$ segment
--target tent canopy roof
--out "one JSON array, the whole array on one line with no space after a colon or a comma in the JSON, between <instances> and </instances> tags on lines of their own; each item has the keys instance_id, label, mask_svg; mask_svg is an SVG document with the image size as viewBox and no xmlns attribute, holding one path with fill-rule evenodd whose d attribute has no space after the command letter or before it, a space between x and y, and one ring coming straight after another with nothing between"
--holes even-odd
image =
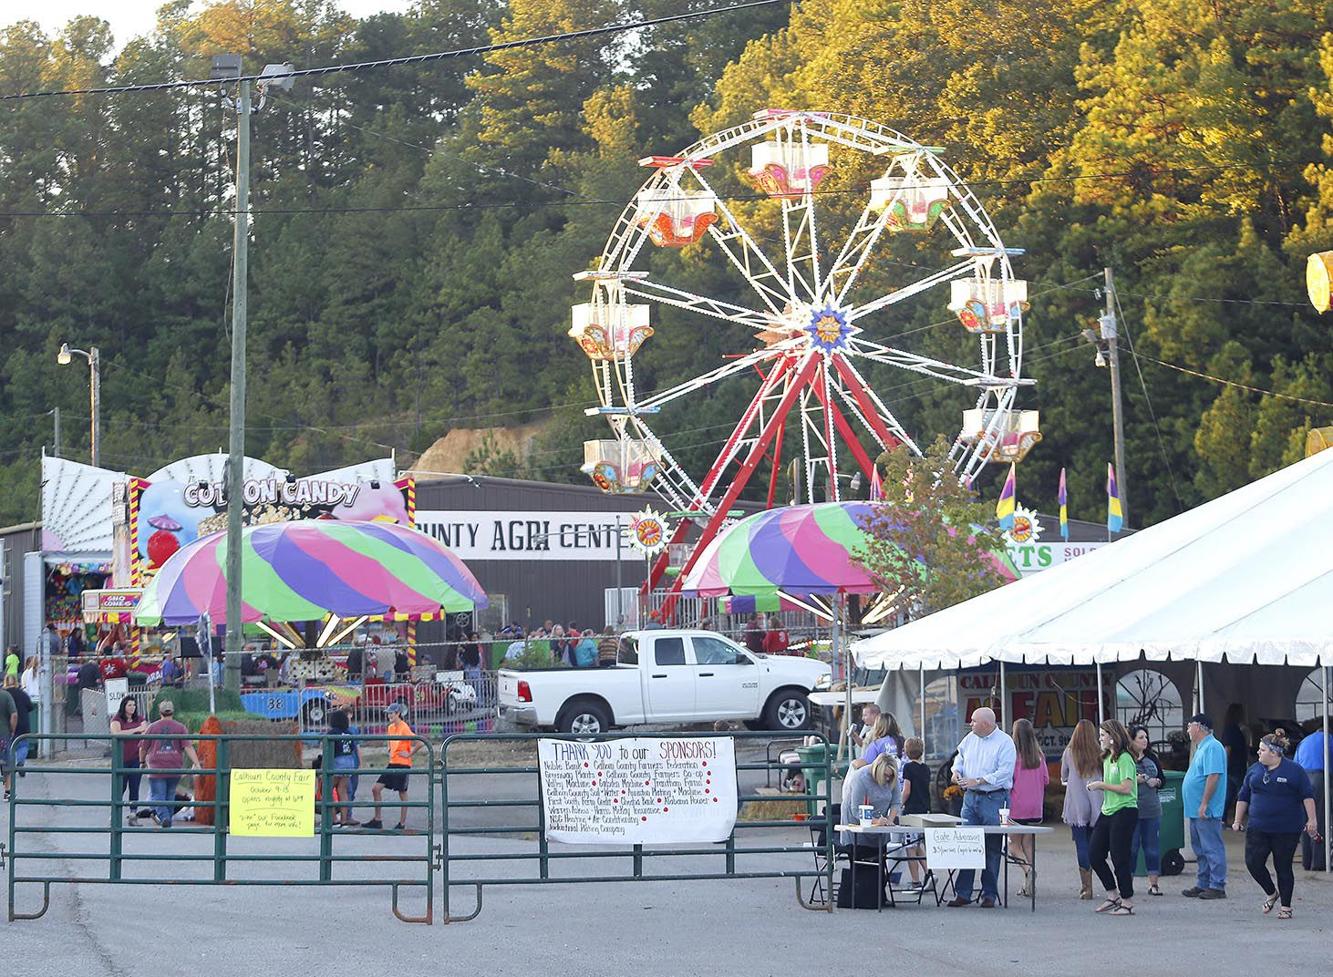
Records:
<instances>
[{"instance_id":1,"label":"tent canopy roof","mask_svg":"<svg viewBox=\"0 0 1333 977\"><path fill-rule=\"evenodd\" d=\"M1088 664L1139 659L1298 665L1312 667L1333 662L1333 450L1325 451L1196 508L1061 565L853 645L853 652L866 667L949 669L973 667L992 661L1035 664Z\"/></svg>"}]
</instances>

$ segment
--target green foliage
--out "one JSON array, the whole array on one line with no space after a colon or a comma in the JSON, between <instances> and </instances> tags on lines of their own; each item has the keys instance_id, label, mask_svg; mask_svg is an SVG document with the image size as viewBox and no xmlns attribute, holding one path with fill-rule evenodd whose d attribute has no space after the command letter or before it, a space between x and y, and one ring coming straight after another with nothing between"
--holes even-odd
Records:
<instances>
[{"instance_id":1,"label":"green foliage","mask_svg":"<svg viewBox=\"0 0 1333 977\"><path fill-rule=\"evenodd\" d=\"M642 178L639 156L672 153L767 106L853 112L938 147L984 204L1031 285L1023 371L1040 382L1021 405L1041 407L1045 438L1021 469L1020 495L1044 508L1052 503L1058 468L1069 468L1072 515L1099 517L1104 466L1111 453L1107 378L1075 336L1102 311L1095 276L1112 265L1137 362L1125 351L1130 523L1147 524L1297 459L1307 429L1331 422L1333 347L1300 288L1305 254L1333 246L1333 1L1220 4L1206 0L993 0L981 15L973 0L831 0L746 11L623 35L300 81L254 116L248 453L307 472L396 450L406 460L452 428L547 422L530 459L485 450L469 464L492 474L579 480L580 442L606 430L581 410L594 399L585 357L567 337L568 307L584 295L569 276L592 261ZM103 465L138 474L226 443L234 118L211 90L0 102L0 525L37 518L39 452L52 444L50 409L61 407L65 456L87 456L87 372L54 363L60 342L103 351ZM249 68L290 59L302 67L437 51L715 6L707 0L421 0L409 12L354 19L323 0L177 0L160 7L156 29L116 50L105 22L80 16L53 37L28 20L0 30L0 93L201 77L215 52L241 51ZM752 347L746 331L665 307L634 367L643 389L664 388ZM709 465L755 389L740 378L667 405L657 421L676 459L697 475ZM977 360L936 289L862 321L868 339L956 363ZM954 432L972 393L869 363L866 377L919 442ZM726 301L751 302L748 288L708 245L644 253L656 280ZM882 293L949 261L947 235L896 236L861 276L865 292ZM871 169L836 166L827 181L828 239L855 219ZM772 201L732 200L737 212L772 230L779 218ZM750 196L738 168L716 167L709 178L728 195ZM1168 370L1155 359L1266 391L1267 395ZM990 470L977 488L993 497L1000 475ZM762 470L748 494L762 498L769 480Z\"/></svg>"},{"instance_id":2,"label":"green foliage","mask_svg":"<svg viewBox=\"0 0 1333 977\"><path fill-rule=\"evenodd\" d=\"M993 562L992 554L1004 551L1004 538L994 523L993 510L953 476L948 442L939 437L919 458L903 446L881 455L876 464L883 469L884 496L865 526L867 541L854 558L867 570L883 592L892 596L898 607L917 617L943 609L1000 586L1004 582Z\"/></svg>"}]
</instances>

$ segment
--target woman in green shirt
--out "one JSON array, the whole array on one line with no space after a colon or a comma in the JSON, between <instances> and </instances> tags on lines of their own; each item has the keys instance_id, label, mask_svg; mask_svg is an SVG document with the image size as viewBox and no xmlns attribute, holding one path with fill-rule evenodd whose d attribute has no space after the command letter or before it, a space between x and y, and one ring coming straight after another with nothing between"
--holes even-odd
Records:
<instances>
[{"instance_id":1,"label":"woman in green shirt","mask_svg":"<svg viewBox=\"0 0 1333 977\"><path fill-rule=\"evenodd\" d=\"M1138 818L1137 801L1137 767L1126 728L1118 720L1111 719L1101 723L1099 739L1103 752L1103 780L1087 783L1087 789L1104 791L1101 815L1095 826L1090 845L1090 858L1093 869L1106 891L1106 900L1094 911L1117 916L1133 915L1133 875L1132 842Z\"/></svg>"}]
</instances>

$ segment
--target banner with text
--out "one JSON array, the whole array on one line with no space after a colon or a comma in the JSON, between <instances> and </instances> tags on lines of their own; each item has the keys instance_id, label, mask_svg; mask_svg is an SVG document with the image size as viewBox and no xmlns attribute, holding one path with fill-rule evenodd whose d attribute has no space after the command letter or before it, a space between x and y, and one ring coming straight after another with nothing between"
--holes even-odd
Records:
<instances>
[{"instance_id":1,"label":"banner with text","mask_svg":"<svg viewBox=\"0 0 1333 977\"><path fill-rule=\"evenodd\" d=\"M234 836L267 837L308 837L314 835L315 771L310 769L236 769L230 773L230 833Z\"/></svg>"},{"instance_id":2,"label":"banner with text","mask_svg":"<svg viewBox=\"0 0 1333 977\"><path fill-rule=\"evenodd\" d=\"M416 528L438 540L464 561L550 560L613 561L617 559L617 533L621 534L620 557L628 562L640 559L639 553L630 548L628 534L631 513L619 513L619 531L616 513L548 510L516 511L417 510Z\"/></svg>"},{"instance_id":3,"label":"banner with text","mask_svg":"<svg viewBox=\"0 0 1333 977\"><path fill-rule=\"evenodd\" d=\"M539 739L539 763L547 840L573 844L721 843L732 834L737 814L737 788L733 739L724 737L672 738L641 737L594 743Z\"/></svg>"}]
</instances>

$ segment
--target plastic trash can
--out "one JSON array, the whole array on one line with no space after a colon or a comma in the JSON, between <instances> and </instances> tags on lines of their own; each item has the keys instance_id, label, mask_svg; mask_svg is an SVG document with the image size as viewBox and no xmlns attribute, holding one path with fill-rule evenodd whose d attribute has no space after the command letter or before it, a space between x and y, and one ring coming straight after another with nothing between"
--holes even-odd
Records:
<instances>
[{"instance_id":1,"label":"plastic trash can","mask_svg":"<svg viewBox=\"0 0 1333 977\"><path fill-rule=\"evenodd\" d=\"M805 793L815 795L821 794L824 789L825 766L826 758L832 761L832 773L835 779L844 777L850 765L850 758L846 756L840 761L836 760L837 752L837 744L818 743L813 745L798 747L797 751L803 776L805 781ZM820 814L820 797L811 797L806 802L807 812L811 818ZM840 799L835 797L832 802L837 803Z\"/></svg>"},{"instance_id":2,"label":"plastic trash can","mask_svg":"<svg viewBox=\"0 0 1333 977\"><path fill-rule=\"evenodd\" d=\"M1161 858L1162 876L1172 876L1181 874L1185 864L1182 852L1185 839L1184 814L1181 785L1185 775L1182 771L1164 770L1164 783L1159 790L1162 813L1159 835ZM1147 875L1143 854L1141 850L1134 870L1137 876Z\"/></svg>"}]
</instances>

